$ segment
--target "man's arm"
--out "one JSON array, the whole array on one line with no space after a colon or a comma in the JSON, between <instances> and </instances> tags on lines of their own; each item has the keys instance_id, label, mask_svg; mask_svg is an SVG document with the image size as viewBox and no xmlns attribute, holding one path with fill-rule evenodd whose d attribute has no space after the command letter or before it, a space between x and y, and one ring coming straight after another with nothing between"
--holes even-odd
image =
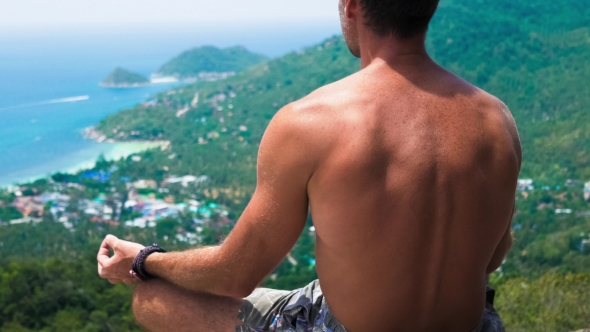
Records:
<instances>
[{"instance_id":1,"label":"man's arm","mask_svg":"<svg viewBox=\"0 0 590 332\"><path fill-rule=\"evenodd\" d=\"M491 274L499 268L512 247L514 239L512 229L512 220L510 221L507 228L490 261L486 270L487 274ZM512 142L517 164L517 177L520 172L522 164L522 150L516 123L509 109L505 104L498 100L498 104L504 116L505 125L508 132L512 139ZM512 219L516 210L516 200L514 200L513 210L510 218Z\"/></svg>"},{"instance_id":2,"label":"man's arm","mask_svg":"<svg viewBox=\"0 0 590 332\"><path fill-rule=\"evenodd\" d=\"M184 252L160 253L149 255L145 266L148 273L189 290L210 293L223 296L244 297L250 294L258 285L284 258L293 247L304 228L308 212L307 184L314 171L316 158L305 121L292 106L288 106L276 115L269 126L260 146L258 162L258 178L256 190L249 204L228 238L219 246L197 249ZM130 267L126 266L119 271L127 270L127 275ZM110 276L116 280L123 276ZM109 264L103 256L103 263ZM108 278L108 271L103 274Z\"/></svg>"},{"instance_id":3,"label":"man's arm","mask_svg":"<svg viewBox=\"0 0 590 332\"><path fill-rule=\"evenodd\" d=\"M513 234L511 226L511 222L510 222L507 229L504 234L494 253L492 258L486 270L486 272L488 275L494 272L499 268L511 249L513 244Z\"/></svg>"}]
</instances>

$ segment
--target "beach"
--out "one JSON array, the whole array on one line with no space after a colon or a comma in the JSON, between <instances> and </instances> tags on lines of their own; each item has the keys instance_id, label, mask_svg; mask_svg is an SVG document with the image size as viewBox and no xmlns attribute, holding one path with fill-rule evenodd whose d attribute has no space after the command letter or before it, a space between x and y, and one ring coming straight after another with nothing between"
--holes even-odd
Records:
<instances>
[{"instance_id":1,"label":"beach","mask_svg":"<svg viewBox=\"0 0 590 332\"><path fill-rule=\"evenodd\" d=\"M111 143L105 142L101 143L93 142L86 148L42 164L8 173L0 174L0 187L6 187L11 185L24 183L47 177L57 172L75 173L85 169L93 168L98 157L102 155L108 160L118 160L122 158L151 149L160 148L169 144L167 141L157 141L155 142L121 142Z\"/></svg>"}]
</instances>

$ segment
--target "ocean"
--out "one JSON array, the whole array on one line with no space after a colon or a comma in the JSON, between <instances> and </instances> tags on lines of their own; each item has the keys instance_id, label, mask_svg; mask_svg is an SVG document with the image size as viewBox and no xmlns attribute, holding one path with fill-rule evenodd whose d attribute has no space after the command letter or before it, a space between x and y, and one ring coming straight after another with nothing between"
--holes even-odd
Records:
<instances>
[{"instance_id":1,"label":"ocean","mask_svg":"<svg viewBox=\"0 0 590 332\"><path fill-rule=\"evenodd\" d=\"M204 45L226 46L242 45L253 51L274 57L309 46L338 33L338 26L333 23L302 22L270 26L261 23L234 27L196 26L138 27L108 27L90 26L73 29L66 27L42 29L0 30L0 186L5 186L42 177L58 171L70 171L91 166L100 154L112 159L116 159L152 146L135 143L120 144L98 143L84 139L81 133L85 127L94 125L107 116L146 100L155 93L168 89L180 83L162 84L129 89L100 88L97 84L118 66L149 76L167 61L186 49Z\"/></svg>"}]
</instances>

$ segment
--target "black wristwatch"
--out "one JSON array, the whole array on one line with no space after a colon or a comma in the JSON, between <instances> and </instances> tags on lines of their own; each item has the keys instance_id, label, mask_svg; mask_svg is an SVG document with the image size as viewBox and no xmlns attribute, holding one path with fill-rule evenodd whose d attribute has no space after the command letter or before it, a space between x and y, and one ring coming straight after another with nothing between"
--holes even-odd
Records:
<instances>
[{"instance_id":1,"label":"black wristwatch","mask_svg":"<svg viewBox=\"0 0 590 332\"><path fill-rule=\"evenodd\" d=\"M166 251L165 249L161 248L155 243L152 246L148 246L141 250L135 258L132 265L132 269L130 272L131 275L143 281L155 278L155 276L149 274L145 269L145 262L148 256L156 252L161 253L165 253Z\"/></svg>"}]
</instances>

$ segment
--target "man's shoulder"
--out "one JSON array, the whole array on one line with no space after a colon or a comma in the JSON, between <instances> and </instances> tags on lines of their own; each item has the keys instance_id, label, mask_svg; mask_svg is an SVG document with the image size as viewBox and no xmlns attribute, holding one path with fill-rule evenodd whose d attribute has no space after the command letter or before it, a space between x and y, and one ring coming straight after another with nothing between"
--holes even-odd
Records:
<instances>
[{"instance_id":1,"label":"man's shoulder","mask_svg":"<svg viewBox=\"0 0 590 332\"><path fill-rule=\"evenodd\" d=\"M437 68L434 81L437 86L441 88L439 94L446 96L462 96L475 102L480 106L487 107L498 110L501 109L507 109L506 105L497 97L462 78L442 67L437 65Z\"/></svg>"},{"instance_id":2,"label":"man's shoulder","mask_svg":"<svg viewBox=\"0 0 590 332\"><path fill-rule=\"evenodd\" d=\"M493 130L493 132L503 135L508 132L511 140L514 153L516 153L519 165L522 160L522 152L518 130L516 122L511 112L506 104L499 98L481 89L477 88L478 92L474 97L476 100L481 112L485 112L485 117L488 125L487 127Z\"/></svg>"},{"instance_id":3,"label":"man's shoulder","mask_svg":"<svg viewBox=\"0 0 590 332\"><path fill-rule=\"evenodd\" d=\"M274 117L268 127L263 141L281 141L281 152L295 155L304 154L299 157L303 160L308 160L310 164L315 165L332 151L341 134L341 127L346 120L343 114L347 112L342 107L342 99L347 97L337 86L338 82L320 88L304 97L283 107Z\"/></svg>"},{"instance_id":4,"label":"man's shoulder","mask_svg":"<svg viewBox=\"0 0 590 332\"><path fill-rule=\"evenodd\" d=\"M260 155L272 155L274 159L279 159L299 168L304 174L312 174L318 164L331 150L334 142L338 135L337 126L338 113L335 107L330 92L324 87L299 100L285 106L275 114L268 127L262 140L260 150Z\"/></svg>"},{"instance_id":5,"label":"man's shoulder","mask_svg":"<svg viewBox=\"0 0 590 332\"><path fill-rule=\"evenodd\" d=\"M477 88L477 92L473 98L475 99L480 109L486 112L490 115L496 118L501 123L505 126L510 127L516 129L516 124L513 116L507 105L503 101L497 97L481 89Z\"/></svg>"},{"instance_id":6,"label":"man's shoulder","mask_svg":"<svg viewBox=\"0 0 590 332\"><path fill-rule=\"evenodd\" d=\"M344 106L351 97L344 87L345 81L341 80L322 87L316 90L304 97L283 107L275 116L272 122L277 122L283 125L287 125L296 129L308 130L321 128L326 129L335 123L345 110Z\"/></svg>"},{"instance_id":7,"label":"man's shoulder","mask_svg":"<svg viewBox=\"0 0 590 332\"><path fill-rule=\"evenodd\" d=\"M506 125L514 125L514 120L510 111L506 104L501 99L494 95L449 72L445 70L445 77L446 89L449 89L453 95L460 95L467 99L471 105L474 105L477 110L486 113L487 116L496 117L502 122L507 122Z\"/></svg>"},{"instance_id":8,"label":"man's shoulder","mask_svg":"<svg viewBox=\"0 0 590 332\"><path fill-rule=\"evenodd\" d=\"M354 95L350 92L355 90L355 75L350 76L323 86L315 90L306 96L295 102L296 106L303 110L304 109L309 111L324 112L329 112L337 108L351 98Z\"/></svg>"}]
</instances>

